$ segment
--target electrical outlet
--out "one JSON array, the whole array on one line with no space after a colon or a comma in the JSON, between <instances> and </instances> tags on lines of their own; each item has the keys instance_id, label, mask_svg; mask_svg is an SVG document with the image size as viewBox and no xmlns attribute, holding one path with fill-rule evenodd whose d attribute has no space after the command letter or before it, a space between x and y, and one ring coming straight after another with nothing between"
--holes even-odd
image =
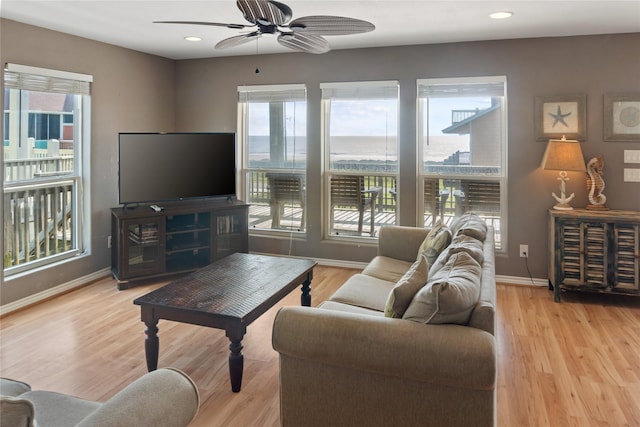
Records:
<instances>
[{"instance_id":1,"label":"electrical outlet","mask_svg":"<svg viewBox=\"0 0 640 427\"><path fill-rule=\"evenodd\" d=\"M520 246L520 250L519 251L520 257L527 258L528 258L529 251L528 250L528 245L521 244Z\"/></svg>"},{"instance_id":2,"label":"electrical outlet","mask_svg":"<svg viewBox=\"0 0 640 427\"><path fill-rule=\"evenodd\" d=\"M112 246L112 236L108 236L107 239L107 248L111 248Z\"/></svg>"}]
</instances>

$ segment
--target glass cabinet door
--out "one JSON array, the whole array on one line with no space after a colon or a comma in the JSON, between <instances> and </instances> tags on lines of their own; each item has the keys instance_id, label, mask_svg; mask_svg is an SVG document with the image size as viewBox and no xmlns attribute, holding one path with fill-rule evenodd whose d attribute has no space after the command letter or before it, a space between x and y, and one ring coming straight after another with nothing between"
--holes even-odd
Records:
<instances>
[{"instance_id":1,"label":"glass cabinet door","mask_svg":"<svg viewBox=\"0 0 640 427\"><path fill-rule=\"evenodd\" d=\"M123 241L127 241L127 244L123 245L123 269L126 276L132 276L160 272L163 270L164 263L162 258L164 241L163 233L162 218L146 218L139 221L125 221L123 232L124 232Z\"/></svg>"},{"instance_id":2,"label":"glass cabinet door","mask_svg":"<svg viewBox=\"0 0 640 427\"><path fill-rule=\"evenodd\" d=\"M234 210L224 214L216 215L215 220L214 254L214 260L222 258L236 252L245 252L248 245L247 226L247 209L241 210Z\"/></svg>"}]
</instances>

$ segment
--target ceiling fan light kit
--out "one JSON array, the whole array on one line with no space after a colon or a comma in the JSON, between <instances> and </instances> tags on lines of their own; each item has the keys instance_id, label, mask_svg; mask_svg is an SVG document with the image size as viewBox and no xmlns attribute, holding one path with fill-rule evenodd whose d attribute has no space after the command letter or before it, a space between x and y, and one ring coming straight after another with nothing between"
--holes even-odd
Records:
<instances>
[{"instance_id":1,"label":"ceiling fan light kit","mask_svg":"<svg viewBox=\"0 0 640 427\"><path fill-rule=\"evenodd\" d=\"M301 17L291 21L293 14L291 8L285 4L274 0L237 0L236 5L250 24L233 24L199 21L154 21L154 23L218 26L234 29L254 28L255 30L249 33L230 37L220 41L215 46L216 50L234 47L251 41L266 35L277 35L277 40L279 44L290 49L308 53L320 54L330 51L330 46L328 42L323 36L332 36L358 34L372 31L376 28L372 23L357 19L339 16L322 15Z\"/></svg>"}]
</instances>

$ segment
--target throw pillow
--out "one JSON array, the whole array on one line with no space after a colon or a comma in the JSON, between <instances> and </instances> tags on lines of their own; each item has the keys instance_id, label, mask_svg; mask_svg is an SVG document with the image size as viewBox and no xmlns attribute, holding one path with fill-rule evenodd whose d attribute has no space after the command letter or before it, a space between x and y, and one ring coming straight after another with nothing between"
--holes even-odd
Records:
<instances>
[{"instance_id":1,"label":"throw pillow","mask_svg":"<svg viewBox=\"0 0 640 427\"><path fill-rule=\"evenodd\" d=\"M430 265L435 262L440 253L450 244L452 237L451 230L439 220L431 230L430 230L419 248L416 260L419 260L420 256L425 256Z\"/></svg>"},{"instance_id":2,"label":"throw pillow","mask_svg":"<svg viewBox=\"0 0 640 427\"><path fill-rule=\"evenodd\" d=\"M467 325L470 315L480 296L480 289L481 267L467 252L459 252L450 256L445 266L432 277L424 287L419 290L404 313L403 318L422 323L430 323L435 324L450 323Z\"/></svg>"},{"instance_id":3,"label":"throw pillow","mask_svg":"<svg viewBox=\"0 0 640 427\"><path fill-rule=\"evenodd\" d=\"M414 296L427 282L429 266L424 256L420 256L419 258L396 284L389 294L385 307L384 314L386 317L401 318Z\"/></svg>"},{"instance_id":4,"label":"throw pillow","mask_svg":"<svg viewBox=\"0 0 640 427\"><path fill-rule=\"evenodd\" d=\"M488 228L486 222L476 214L472 212L467 212L453 221L451 225L451 231L455 237L455 235L464 234L475 238L483 242L484 242Z\"/></svg>"}]
</instances>

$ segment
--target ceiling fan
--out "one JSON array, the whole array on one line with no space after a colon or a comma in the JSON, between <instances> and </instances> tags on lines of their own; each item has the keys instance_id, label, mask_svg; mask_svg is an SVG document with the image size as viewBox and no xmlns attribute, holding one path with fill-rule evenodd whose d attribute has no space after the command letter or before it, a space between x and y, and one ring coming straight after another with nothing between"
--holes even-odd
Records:
<instances>
[{"instance_id":1,"label":"ceiling fan","mask_svg":"<svg viewBox=\"0 0 640 427\"><path fill-rule=\"evenodd\" d=\"M229 24L212 22L192 21L154 21L154 23L203 25L208 26L220 26L235 29L256 28L252 32L231 37L222 40L215 45L216 50L237 46L254 40L264 35L277 35L278 43L293 50L317 54L328 52L330 48L329 43L323 36L356 34L373 31L376 27L368 21L345 17L321 15L300 17L291 21L292 11L290 7L280 2L273 0L236 0L237 6L250 24Z\"/></svg>"}]
</instances>

